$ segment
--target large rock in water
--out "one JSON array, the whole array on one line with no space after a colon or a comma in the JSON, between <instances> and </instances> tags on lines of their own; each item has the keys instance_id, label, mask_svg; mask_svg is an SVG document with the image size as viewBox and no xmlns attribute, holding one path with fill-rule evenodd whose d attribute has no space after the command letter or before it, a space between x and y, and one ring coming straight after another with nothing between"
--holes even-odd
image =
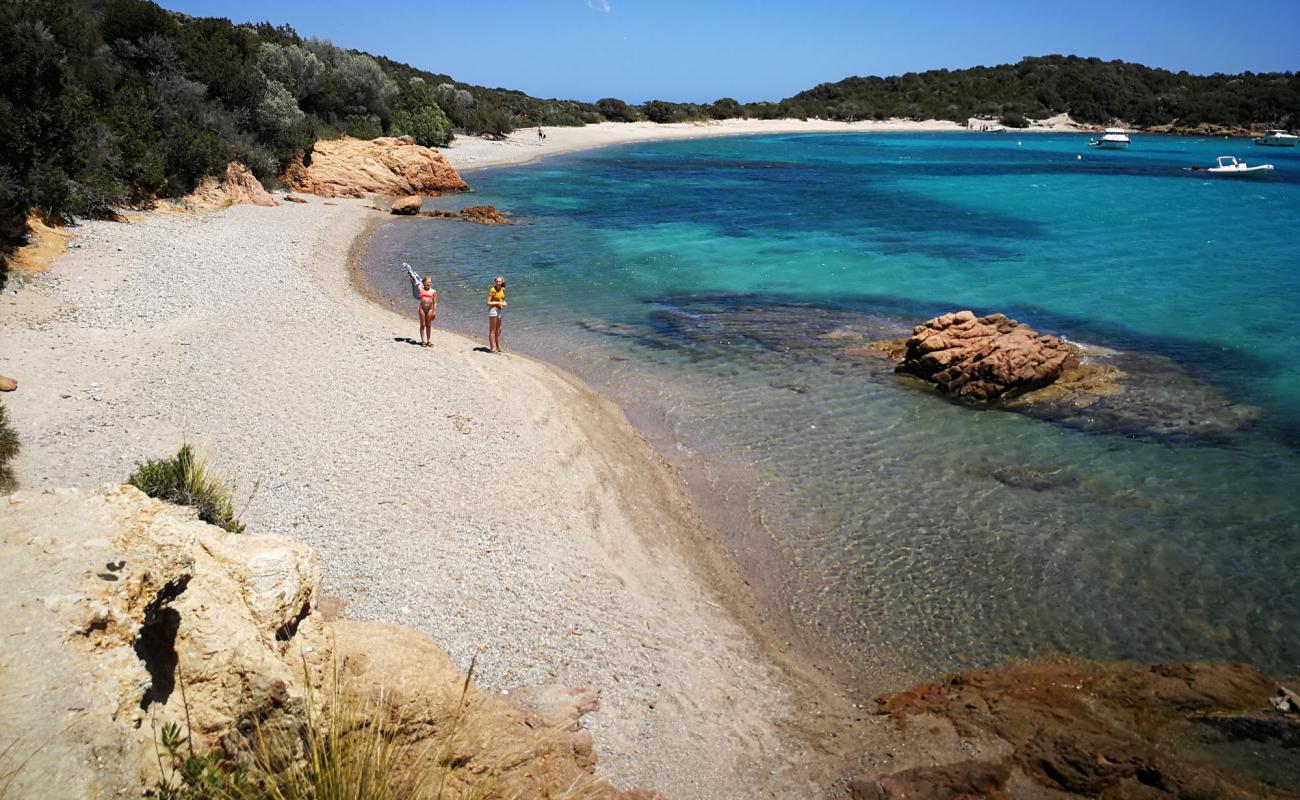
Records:
<instances>
[{"instance_id":1,"label":"large rock in water","mask_svg":"<svg viewBox=\"0 0 1300 800\"><path fill-rule=\"evenodd\" d=\"M350 138L317 141L308 163L299 157L285 170L284 181L295 190L330 197L364 197L370 193L390 196L435 195L443 191L465 191L470 187L438 151L392 137L382 137L369 141Z\"/></svg>"},{"instance_id":2,"label":"large rock in water","mask_svg":"<svg viewBox=\"0 0 1300 800\"><path fill-rule=\"evenodd\" d=\"M461 210L460 216L463 220L488 225L507 225L512 224L508 216L495 207L489 205L468 206Z\"/></svg>"},{"instance_id":3,"label":"large rock in water","mask_svg":"<svg viewBox=\"0 0 1300 800\"><path fill-rule=\"evenodd\" d=\"M941 390L969 400L984 401L1048 386L1067 369L1079 365L1075 349L1057 337L1042 334L1001 314L978 317L971 311L965 310L932 319L914 329L897 370L935 383Z\"/></svg>"},{"instance_id":4,"label":"large rock in water","mask_svg":"<svg viewBox=\"0 0 1300 800\"><path fill-rule=\"evenodd\" d=\"M376 623L329 619L318 610L320 573L314 554L302 543L275 537L231 534L197 520L193 511L151 499L127 485L92 494L71 490L23 491L0 500L0 698L0 761L6 797L51 800L139 796L160 779L156 733L166 724L178 724L200 754L217 747L230 758L248 758L248 729L298 731L310 706L333 703L341 692L383 697L393 712L400 761L445 749L447 800L472 794L488 775L496 796L553 797L574 787L574 795L599 800L633 800L657 795L619 791L592 776L595 759L591 739L574 722L599 703L593 692L546 689L523 693L516 704L467 684L449 657L418 631Z\"/></svg>"}]
</instances>

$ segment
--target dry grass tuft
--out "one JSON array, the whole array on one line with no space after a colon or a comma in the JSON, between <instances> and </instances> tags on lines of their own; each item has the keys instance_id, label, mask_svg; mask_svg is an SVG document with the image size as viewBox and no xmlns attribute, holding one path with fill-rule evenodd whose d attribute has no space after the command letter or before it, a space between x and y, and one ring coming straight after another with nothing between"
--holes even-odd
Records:
<instances>
[{"instance_id":1,"label":"dry grass tuft","mask_svg":"<svg viewBox=\"0 0 1300 800\"><path fill-rule=\"evenodd\" d=\"M205 463L196 456L191 445L184 443L174 458L149 460L130 475L127 482L150 496L164 501L196 508L200 519L234 533L242 533L245 527L238 519L233 507L233 487L209 473Z\"/></svg>"}]
</instances>

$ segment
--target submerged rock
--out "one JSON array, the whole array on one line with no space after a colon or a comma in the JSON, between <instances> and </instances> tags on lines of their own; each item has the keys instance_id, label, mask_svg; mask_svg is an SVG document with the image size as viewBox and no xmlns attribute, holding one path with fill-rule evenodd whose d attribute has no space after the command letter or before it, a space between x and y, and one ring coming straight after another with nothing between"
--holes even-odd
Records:
<instances>
[{"instance_id":1,"label":"submerged rock","mask_svg":"<svg viewBox=\"0 0 1300 800\"><path fill-rule=\"evenodd\" d=\"M940 390L968 400L983 401L1033 390L1051 384L1066 370L1079 365L1074 348L1056 337L1042 334L1000 313L978 318L968 309L934 318L916 327L908 340L902 361L895 370L935 383Z\"/></svg>"},{"instance_id":2,"label":"submerged rock","mask_svg":"<svg viewBox=\"0 0 1300 800\"><path fill-rule=\"evenodd\" d=\"M512 223L508 216L495 207L489 205L468 206L461 210L460 217L464 220L480 224L493 225L507 225Z\"/></svg>"},{"instance_id":3,"label":"submerged rock","mask_svg":"<svg viewBox=\"0 0 1300 800\"><path fill-rule=\"evenodd\" d=\"M1237 431L1259 416L1259 410L1238 402L1166 356L1077 345L1036 331L1000 314L977 317L969 310L940 316L914 329L912 337L843 348L842 355L865 364L880 358L894 364L895 373L921 378L940 392L979 408L1015 411L1084 430L1166 438L1219 439Z\"/></svg>"}]
</instances>

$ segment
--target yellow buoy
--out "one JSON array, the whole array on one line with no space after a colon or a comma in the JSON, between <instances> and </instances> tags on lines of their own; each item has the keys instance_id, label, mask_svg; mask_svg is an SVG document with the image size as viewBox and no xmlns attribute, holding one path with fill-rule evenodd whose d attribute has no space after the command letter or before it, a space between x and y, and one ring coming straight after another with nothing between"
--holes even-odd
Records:
<instances>
[{"instance_id":1,"label":"yellow buoy","mask_svg":"<svg viewBox=\"0 0 1300 800\"><path fill-rule=\"evenodd\" d=\"M1077 154L1076 156L1076 160L1082 160L1082 156Z\"/></svg>"}]
</instances>

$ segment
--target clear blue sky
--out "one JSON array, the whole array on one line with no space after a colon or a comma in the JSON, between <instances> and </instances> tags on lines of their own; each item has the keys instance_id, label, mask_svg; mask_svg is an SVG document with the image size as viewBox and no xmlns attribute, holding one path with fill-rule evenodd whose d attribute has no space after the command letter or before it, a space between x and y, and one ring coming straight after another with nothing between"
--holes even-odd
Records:
<instances>
[{"instance_id":1,"label":"clear blue sky","mask_svg":"<svg viewBox=\"0 0 1300 800\"><path fill-rule=\"evenodd\" d=\"M1193 73L1300 70L1300 0L1069 0L925 0L888 2L819 0L492 0L367 2L315 0L161 0L165 7L194 15L288 24L305 36L319 36L344 46L387 56L470 83L519 89L536 96L592 100L612 95L633 102L655 99L704 102L728 95L741 100L780 99L820 83L854 75L876 75L1013 62L1026 55L1062 53L1132 61Z\"/></svg>"}]
</instances>

